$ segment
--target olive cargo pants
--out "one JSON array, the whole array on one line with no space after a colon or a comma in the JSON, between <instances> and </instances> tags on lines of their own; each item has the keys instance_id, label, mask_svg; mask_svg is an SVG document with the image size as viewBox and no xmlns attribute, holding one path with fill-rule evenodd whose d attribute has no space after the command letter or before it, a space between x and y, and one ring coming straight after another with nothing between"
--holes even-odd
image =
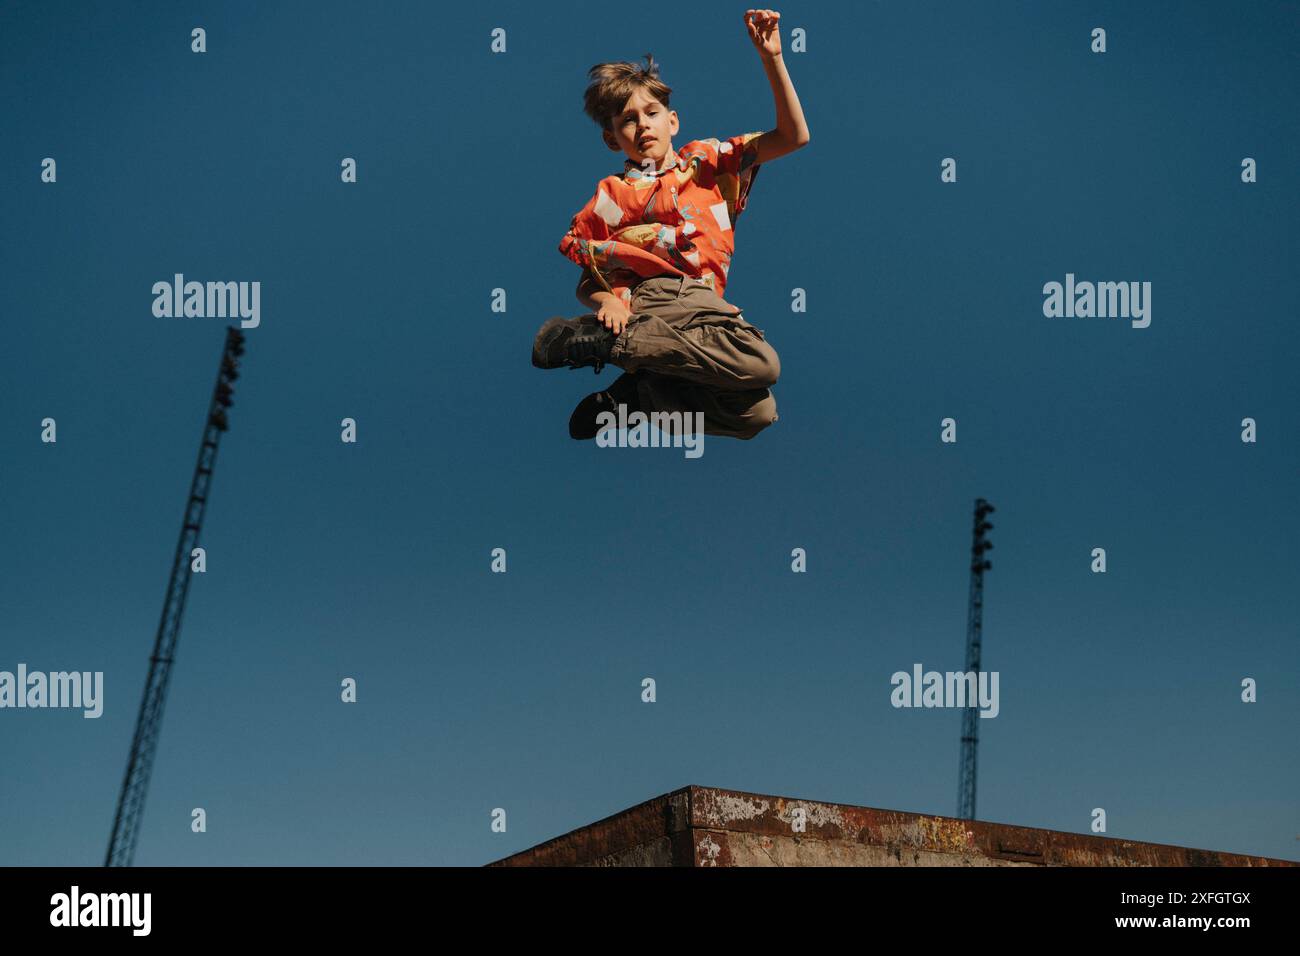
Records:
<instances>
[{"instance_id":1,"label":"olive cargo pants","mask_svg":"<svg viewBox=\"0 0 1300 956\"><path fill-rule=\"evenodd\" d=\"M658 276L643 280L633 289L629 322L612 345L609 362L635 376L642 412L702 412L704 434L750 439L779 419L771 389L779 377L780 359L761 331L749 323L701 280L674 276ZM693 426L694 416L685 415L688 426Z\"/></svg>"}]
</instances>

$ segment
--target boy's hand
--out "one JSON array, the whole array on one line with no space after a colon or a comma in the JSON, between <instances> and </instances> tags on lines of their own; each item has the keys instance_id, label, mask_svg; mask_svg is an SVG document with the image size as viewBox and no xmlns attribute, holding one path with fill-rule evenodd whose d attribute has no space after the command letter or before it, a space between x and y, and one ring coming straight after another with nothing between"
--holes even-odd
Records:
<instances>
[{"instance_id":1,"label":"boy's hand","mask_svg":"<svg viewBox=\"0 0 1300 956\"><path fill-rule=\"evenodd\" d=\"M611 298L601 304L596 314L598 319L616 336L621 333L626 326L631 316L630 310L619 300Z\"/></svg>"},{"instance_id":2,"label":"boy's hand","mask_svg":"<svg viewBox=\"0 0 1300 956\"><path fill-rule=\"evenodd\" d=\"M762 57L773 58L781 55L781 46L779 26L780 13L772 10L759 10L751 9L746 11L744 18L751 40Z\"/></svg>"}]
</instances>

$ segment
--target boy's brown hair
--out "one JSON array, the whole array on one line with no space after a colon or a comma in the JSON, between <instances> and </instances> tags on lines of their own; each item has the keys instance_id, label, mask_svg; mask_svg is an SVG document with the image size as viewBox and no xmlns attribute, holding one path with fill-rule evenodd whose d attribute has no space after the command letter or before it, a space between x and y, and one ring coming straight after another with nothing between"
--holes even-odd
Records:
<instances>
[{"instance_id":1,"label":"boy's brown hair","mask_svg":"<svg viewBox=\"0 0 1300 956\"><path fill-rule=\"evenodd\" d=\"M658 76L658 67L650 53L643 55L647 62L643 68L639 63L622 61L597 64L590 69L588 75L591 81L584 95L584 111L604 130L610 130L613 120L619 116L625 103L639 89L661 102L666 109L670 108L671 89Z\"/></svg>"}]
</instances>

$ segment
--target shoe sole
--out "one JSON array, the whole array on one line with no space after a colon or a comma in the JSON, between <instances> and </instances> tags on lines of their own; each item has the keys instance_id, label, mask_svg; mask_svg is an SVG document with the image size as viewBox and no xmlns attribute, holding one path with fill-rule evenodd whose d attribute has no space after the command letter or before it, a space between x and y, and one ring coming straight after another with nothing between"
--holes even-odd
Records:
<instances>
[{"instance_id":1,"label":"shoe sole","mask_svg":"<svg viewBox=\"0 0 1300 956\"><path fill-rule=\"evenodd\" d=\"M611 411L612 401L602 401L598 396L608 396L607 392L598 392L584 398L575 409L569 421L569 434L572 439L584 441L594 439L600 430L594 421L601 411Z\"/></svg>"},{"instance_id":2,"label":"shoe sole","mask_svg":"<svg viewBox=\"0 0 1300 956\"><path fill-rule=\"evenodd\" d=\"M594 314L578 318L556 317L547 320L538 331L533 344L532 353L532 364L538 368L547 369L568 367L574 370L584 367L594 366L593 371L598 375L603 365L609 364L608 358L588 361L576 366L567 360L551 361L548 354L554 341L567 330L572 330L574 334L591 329L608 336L611 345L616 337L604 328Z\"/></svg>"},{"instance_id":3,"label":"shoe sole","mask_svg":"<svg viewBox=\"0 0 1300 956\"><path fill-rule=\"evenodd\" d=\"M540 328L535 338L532 349L532 363L534 367L546 369L547 368L564 367L562 362L559 366L546 363L547 347L549 342L557 334L556 330L564 328L570 320L565 317L554 317L547 320Z\"/></svg>"}]
</instances>

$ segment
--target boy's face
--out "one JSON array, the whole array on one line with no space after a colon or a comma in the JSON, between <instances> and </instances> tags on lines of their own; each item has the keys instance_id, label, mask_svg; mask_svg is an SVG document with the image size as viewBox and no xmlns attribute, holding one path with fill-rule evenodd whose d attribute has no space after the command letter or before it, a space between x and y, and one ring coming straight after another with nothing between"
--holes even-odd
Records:
<instances>
[{"instance_id":1,"label":"boy's face","mask_svg":"<svg viewBox=\"0 0 1300 956\"><path fill-rule=\"evenodd\" d=\"M679 131L677 113L667 109L656 99L639 88L625 103L620 114L613 117L611 129L604 130L604 140L612 151L624 151L637 165L644 167L643 160L650 158L657 170L671 149L671 137Z\"/></svg>"}]
</instances>

